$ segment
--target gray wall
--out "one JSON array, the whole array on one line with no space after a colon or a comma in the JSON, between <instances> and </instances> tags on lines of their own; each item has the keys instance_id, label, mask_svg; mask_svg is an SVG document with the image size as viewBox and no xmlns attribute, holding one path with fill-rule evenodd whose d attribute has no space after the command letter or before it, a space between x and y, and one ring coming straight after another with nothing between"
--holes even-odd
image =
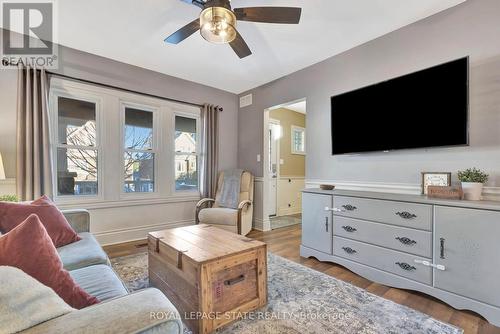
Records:
<instances>
[{"instance_id":1,"label":"gray wall","mask_svg":"<svg viewBox=\"0 0 500 334\"><path fill-rule=\"evenodd\" d=\"M219 165L221 169L237 167L237 127L238 107L237 96L231 93L159 73L66 47L59 46L59 69L53 72L77 78L115 86L145 93L197 103L209 103L221 105L224 109L220 119L220 156ZM0 151L4 157L7 177L15 178L15 133L16 119L15 115L17 88L17 76L15 70L0 70Z\"/></svg>"},{"instance_id":2,"label":"gray wall","mask_svg":"<svg viewBox=\"0 0 500 334\"><path fill-rule=\"evenodd\" d=\"M485 169L493 175L490 185L500 185L500 0L470 0L463 4L406 27L290 75L242 94L252 93L254 105L239 110L239 148L238 161L239 167L248 169L262 177L262 163L257 162L256 156L263 151L263 112L266 108L307 97L307 144L306 179L415 184L420 183L420 171L456 171L461 168L475 166ZM468 55L471 61L470 147L404 151L333 157L331 153L330 124L330 96L335 95ZM436 131L446 131L446 124L442 127Z\"/></svg>"},{"instance_id":3,"label":"gray wall","mask_svg":"<svg viewBox=\"0 0 500 334\"><path fill-rule=\"evenodd\" d=\"M17 93L17 72L9 70L0 70L0 152L3 157L3 161L7 178L15 178L16 169L15 156L16 152L16 115Z\"/></svg>"}]
</instances>

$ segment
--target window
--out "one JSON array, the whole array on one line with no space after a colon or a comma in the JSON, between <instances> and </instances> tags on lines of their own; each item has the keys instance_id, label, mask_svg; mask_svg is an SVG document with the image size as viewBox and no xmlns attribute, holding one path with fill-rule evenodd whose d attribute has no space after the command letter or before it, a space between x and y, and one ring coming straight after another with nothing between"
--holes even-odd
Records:
<instances>
[{"instance_id":1,"label":"window","mask_svg":"<svg viewBox=\"0 0 500 334\"><path fill-rule=\"evenodd\" d=\"M197 120L198 119L175 115L175 187L176 191L194 190L198 190L198 171Z\"/></svg>"},{"instance_id":2,"label":"window","mask_svg":"<svg viewBox=\"0 0 500 334\"><path fill-rule=\"evenodd\" d=\"M96 103L77 99L57 96L57 139L56 156L57 176L56 187L58 196L73 195L97 195L98 191L98 143L96 113Z\"/></svg>"},{"instance_id":3,"label":"window","mask_svg":"<svg viewBox=\"0 0 500 334\"><path fill-rule=\"evenodd\" d=\"M124 192L129 193L149 193L155 191L155 160L153 126L153 112L129 107L125 107L124 136Z\"/></svg>"},{"instance_id":4,"label":"window","mask_svg":"<svg viewBox=\"0 0 500 334\"><path fill-rule=\"evenodd\" d=\"M192 201L199 198L199 184L198 175L200 150L199 152L200 107L180 104L157 98L97 85L93 85L52 77L50 84L49 100L51 129L51 140L54 171L53 175L54 195L56 203L70 207L81 205L103 207L128 205L119 202L142 203L168 203L179 199Z\"/></svg>"},{"instance_id":5,"label":"window","mask_svg":"<svg viewBox=\"0 0 500 334\"><path fill-rule=\"evenodd\" d=\"M305 128L300 127L291 125L291 150L292 154L298 154L305 155Z\"/></svg>"}]
</instances>

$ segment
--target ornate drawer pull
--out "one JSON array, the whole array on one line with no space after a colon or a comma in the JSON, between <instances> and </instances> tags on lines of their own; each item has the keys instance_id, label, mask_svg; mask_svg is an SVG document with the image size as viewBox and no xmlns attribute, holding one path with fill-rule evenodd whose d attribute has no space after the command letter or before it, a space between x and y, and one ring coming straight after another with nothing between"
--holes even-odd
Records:
<instances>
[{"instance_id":1,"label":"ornate drawer pull","mask_svg":"<svg viewBox=\"0 0 500 334\"><path fill-rule=\"evenodd\" d=\"M352 233L357 231L357 229L353 227L349 226L342 226L343 229L347 232Z\"/></svg>"},{"instance_id":2,"label":"ornate drawer pull","mask_svg":"<svg viewBox=\"0 0 500 334\"><path fill-rule=\"evenodd\" d=\"M353 254L357 253L357 251L349 247L342 247L342 248L345 252L349 254Z\"/></svg>"},{"instance_id":3,"label":"ornate drawer pull","mask_svg":"<svg viewBox=\"0 0 500 334\"><path fill-rule=\"evenodd\" d=\"M406 263L404 263L396 262L395 264L399 266L402 269L408 271L413 271L417 269L417 268Z\"/></svg>"},{"instance_id":4,"label":"ornate drawer pull","mask_svg":"<svg viewBox=\"0 0 500 334\"><path fill-rule=\"evenodd\" d=\"M345 204L347 205L342 205L343 208L348 211L353 211L357 209L358 208L349 204Z\"/></svg>"},{"instance_id":5,"label":"ornate drawer pull","mask_svg":"<svg viewBox=\"0 0 500 334\"><path fill-rule=\"evenodd\" d=\"M398 212L395 214L404 219L412 219L417 218L417 215L411 213L406 211L402 211L404 212Z\"/></svg>"},{"instance_id":6,"label":"ornate drawer pull","mask_svg":"<svg viewBox=\"0 0 500 334\"><path fill-rule=\"evenodd\" d=\"M401 242L402 244L410 246L417 244L418 243L414 240L410 239L406 237L396 237L395 239Z\"/></svg>"}]
</instances>

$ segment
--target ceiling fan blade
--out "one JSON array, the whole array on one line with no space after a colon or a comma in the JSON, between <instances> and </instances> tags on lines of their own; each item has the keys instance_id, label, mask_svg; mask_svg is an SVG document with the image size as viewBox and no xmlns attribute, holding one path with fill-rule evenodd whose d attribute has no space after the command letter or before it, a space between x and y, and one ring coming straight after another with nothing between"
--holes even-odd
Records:
<instances>
[{"instance_id":1,"label":"ceiling fan blade","mask_svg":"<svg viewBox=\"0 0 500 334\"><path fill-rule=\"evenodd\" d=\"M298 24L300 20L301 14L302 9L293 7L249 7L245 8L236 8L233 10L238 20L255 22L268 23L293 24Z\"/></svg>"},{"instance_id":2,"label":"ceiling fan blade","mask_svg":"<svg viewBox=\"0 0 500 334\"><path fill-rule=\"evenodd\" d=\"M246 42L245 42L243 38L239 33L240 32L236 32L237 34L236 38L231 42L229 43L234 52L238 55L240 59L244 58L252 54L252 53Z\"/></svg>"},{"instance_id":3,"label":"ceiling fan blade","mask_svg":"<svg viewBox=\"0 0 500 334\"><path fill-rule=\"evenodd\" d=\"M193 34L200 29L200 23L199 19L195 19L195 20L178 30L164 40L166 42L173 44L177 44L184 40Z\"/></svg>"},{"instance_id":4,"label":"ceiling fan blade","mask_svg":"<svg viewBox=\"0 0 500 334\"><path fill-rule=\"evenodd\" d=\"M186 3L194 5L200 8L204 9L204 2L200 0L180 0Z\"/></svg>"}]
</instances>

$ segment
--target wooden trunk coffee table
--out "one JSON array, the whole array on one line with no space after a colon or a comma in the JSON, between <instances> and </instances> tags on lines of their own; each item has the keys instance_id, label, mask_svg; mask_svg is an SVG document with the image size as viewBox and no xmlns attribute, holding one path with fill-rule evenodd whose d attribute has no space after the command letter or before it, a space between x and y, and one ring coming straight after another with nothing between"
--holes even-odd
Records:
<instances>
[{"instance_id":1,"label":"wooden trunk coffee table","mask_svg":"<svg viewBox=\"0 0 500 334\"><path fill-rule=\"evenodd\" d=\"M151 285L161 290L177 308L187 326L195 333L209 333L235 320L243 314L266 305L267 301L267 247L265 243L242 236L208 225L202 224L148 233L149 262L149 278Z\"/></svg>"}]
</instances>

